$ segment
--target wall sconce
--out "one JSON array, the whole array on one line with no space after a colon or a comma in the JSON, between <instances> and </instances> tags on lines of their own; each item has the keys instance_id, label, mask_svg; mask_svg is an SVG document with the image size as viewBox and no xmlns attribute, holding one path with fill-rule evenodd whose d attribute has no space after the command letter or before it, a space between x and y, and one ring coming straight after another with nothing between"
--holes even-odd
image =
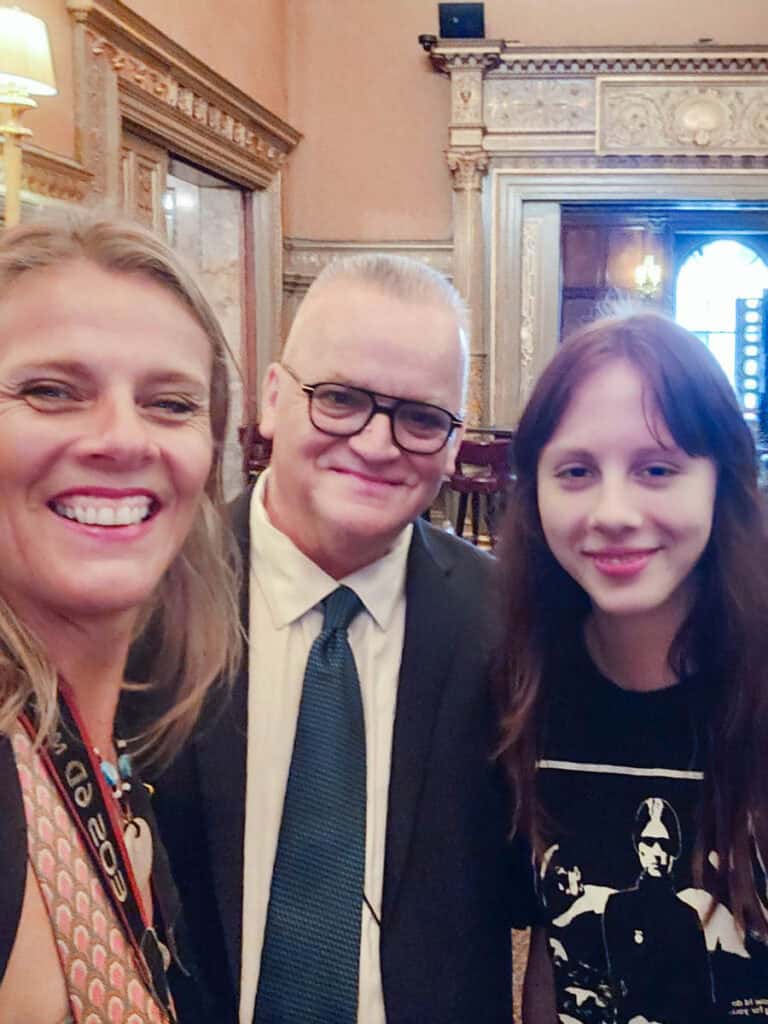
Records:
<instances>
[{"instance_id":1,"label":"wall sconce","mask_svg":"<svg viewBox=\"0 0 768 1024\"><path fill-rule=\"evenodd\" d=\"M634 273L636 287L644 299L651 299L656 296L660 288L662 277L662 266L655 261L653 254L649 254L644 257L642 262L635 268Z\"/></svg>"},{"instance_id":2,"label":"wall sconce","mask_svg":"<svg viewBox=\"0 0 768 1024\"><path fill-rule=\"evenodd\" d=\"M57 94L46 25L42 20L27 13L16 7L0 7L0 135L3 140L3 153L5 176L5 226L11 226L19 223L22 156L21 142L24 136L31 136L31 131L21 125L20 118L28 110L37 106L34 95L48 96Z\"/></svg>"}]
</instances>

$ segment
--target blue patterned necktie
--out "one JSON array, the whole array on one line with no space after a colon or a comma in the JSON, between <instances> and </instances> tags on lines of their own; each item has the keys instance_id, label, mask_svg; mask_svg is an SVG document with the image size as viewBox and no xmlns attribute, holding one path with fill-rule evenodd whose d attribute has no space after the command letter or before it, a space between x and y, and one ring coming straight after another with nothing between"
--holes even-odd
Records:
<instances>
[{"instance_id":1,"label":"blue patterned necktie","mask_svg":"<svg viewBox=\"0 0 768 1024\"><path fill-rule=\"evenodd\" d=\"M366 817L366 752L363 710L358 676L346 628L363 606L355 593L342 585L325 600L323 628L311 648L306 669L271 886L254 1020L255 1024L355 1024L357 1019L361 916L364 880Z\"/></svg>"}]
</instances>

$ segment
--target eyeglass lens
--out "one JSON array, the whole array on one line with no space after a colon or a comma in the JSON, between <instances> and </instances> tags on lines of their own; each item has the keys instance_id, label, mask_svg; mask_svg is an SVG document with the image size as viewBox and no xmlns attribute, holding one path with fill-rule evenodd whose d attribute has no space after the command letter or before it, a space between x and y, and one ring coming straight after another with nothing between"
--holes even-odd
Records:
<instances>
[{"instance_id":1,"label":"eyeglass lens","mask_svg":"<svg viewBox=\"0 0 768 1024\"><path fill-rule=\"evenodd\" d=\"M376 405L374 398L363 390L336 384L321 384L314 387L311 397L311 410L314 424L318 429L341 435L351 435L363 429ZM450 413L425 403L415 402L401 402L389 413L395 440L401 447L417 452L427 453L437 451L445 442L452 428L452 421ZM385 411L389 411L388 407L380 406Z\"/></svg>"}]
</instances>

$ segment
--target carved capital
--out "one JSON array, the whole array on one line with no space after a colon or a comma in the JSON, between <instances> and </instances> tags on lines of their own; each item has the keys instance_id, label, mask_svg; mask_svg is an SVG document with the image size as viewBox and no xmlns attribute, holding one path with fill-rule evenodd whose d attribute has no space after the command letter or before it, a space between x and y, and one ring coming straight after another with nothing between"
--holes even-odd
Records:
<instances>
[{"instance_id":1,"label":"carved capital","mask_svg":"<svg viewBox=\"0 0 768 1024\"><path fill-rule=\"evenodd\" d=\"M67 0L67 10L77 22L86 22L90 13L93 8L93 0Z\"/></svg>"},{"instance_id":2,"label":"carved capital","mask_svg":"<svg viewBox=\"0 0 768 1024\"><path fill-rule=\"evenodd\" d=\"M454 191L480 191L482 187L482 179L488 167L488 156L483 150L474 150L462 151L452 150L447 152L446 157L449 169L452 175Z\"/></svg>"}]
</instances>

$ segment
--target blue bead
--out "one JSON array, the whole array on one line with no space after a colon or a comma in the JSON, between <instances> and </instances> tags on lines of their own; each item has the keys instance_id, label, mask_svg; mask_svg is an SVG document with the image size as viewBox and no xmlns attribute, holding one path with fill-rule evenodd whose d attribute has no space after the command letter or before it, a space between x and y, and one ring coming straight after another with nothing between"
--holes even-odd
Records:
<instances>
[{"instance_id":1,"label":"blue bead","mask_svg":"<svg viewBox=\"0 0 768 1024\"><path fill-rule=\"evenodd\" d=\"M118 759L118 769L120 778L124 780L130 779L132 776L132 766L130 756L126 753L122 753Z\"/></svg>"},{"instance_id":2,"label":"blue bead","mask_svg":"<svg viewBox=\"0 0 768 1024\"><path fill-rule=\"evenodd\" d=\"M101 760L100 766L103 776L111 787L115 788L120 780L116 767L105 760Z\"/></svg>"}]
</instances>

